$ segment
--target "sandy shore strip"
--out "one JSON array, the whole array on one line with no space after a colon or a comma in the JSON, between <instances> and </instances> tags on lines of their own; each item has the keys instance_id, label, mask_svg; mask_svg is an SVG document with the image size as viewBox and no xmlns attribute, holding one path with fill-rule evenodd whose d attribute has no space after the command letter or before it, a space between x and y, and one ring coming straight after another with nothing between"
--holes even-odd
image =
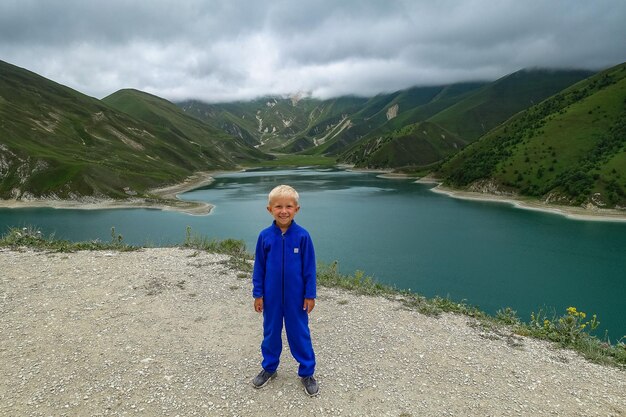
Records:
<instances>
[{"instance_id":1,"label":"sandy shore strip","mask_svg":"<svg viewBox=\"0 0 626 417\"><path fill-rule=\"evenodd\" d=\"M214 180L214 176L231 171L207 171L196 173L186 179L181 183L151 190L146 194L153 194L155 198L130 198L122 200L112 199L103 199L87 197L77 200L66 200L49 198L22 200L0 200L0 208L36 208L45 207L59 209L69 209L92 210L140 208L178 211L193 215L209 215L214 206L210 203L198 201L186 201L178 198L178 194L193 190L211 184Z\"/></svg>"},{"instance_id":2,"label":"sandy shore strip","mask_svg":"<svg viewBox=\"0 0 626 417\"><path fill-rule=\"evenodd\" d=\"M154 248L127 252L103 251L64 253L0 249L0 388L0 415L5 416L357 416L626 416L626 371L590 363L572 351L558 349L551 343L516 335L505 329L488 330L466 315L445 314L434 318L406 308L399 300L356 295L344 290L321 287L310 323L317 361L316 375L321 387L319 397L307 398L297 375L297 365L290 355L286 339L277 378L260 390L252 388L251 380L260 370L263 315L253 312L250 274L230 269L227 256L176 248Z\"/></svg>"},{"instance_id":3,"label":"sandy shore strip","mask_svg":"<svg viewBox=\"0 0 626 417\"><path fill-rule=\"evenodd\" d=\"M356 168L352 165L343 165L339 164L337 167L346 171L351 172L370 173L379 174L375 177L385 179L397 179L402 180L416 178L416 176L403 173L394 172L394 169L383 169L361 168Z\"/></svg>"},{"instance_id":4,"label":"sandy shore strip","mask_svg":"<svg viewBox=\"0 0 626 417\"><path fill-rule=\"evenodd\" d=\"M441 179L430 176L425 176L413 182L420 184L433 184L436 186L430 189L433 192L446 195L453 198L478 201L510 204L517 208L561 215L570 219L589 221L599 221L626 222L626 211L611 209L604 209L600 208L590 209L579 207L547 204L535 199L528 198L524 199L515 198L510 196L504 196L459 190L443 186ZM387 179L410 179L414 177L405 174L397 173L384 173L376 177Z\"/></svg>"},{"instance_id":5,"label":"sandy shore strip","mask_svg":"<svg viewBox=\"0 0 626 417\"><path fill-rule=\"evenodd\" d=\"M468 200L492 202L509 204L521 209L538 211L548 213L561 215L567 218L575 220L597 221L626 222L626 212L618 210L597 208L595 209L586 209L581 207L554 205L544 203L538 200L532 199L523 200L514 198L509 196L504 196L457 190L445 187L439 182L434 179L427 179L424 181L418 180L417 183L426 183L439 184L432 188L431 191L449 196L449 197Z\"/></svg>"},{"instance_id":6,"label":"sandy shore strip","mask_svg":"<svg viewBox=\"0 0 626 417\"><path fill-rule=\"evenodd\" d=\"M395 173L391 172L389 173L385 173L378 175L377 174L377 178L388 179L395 180L393 179L401 180L414 179L417 177L408 174L400 173Z\"/></svg>"}]
</instances>

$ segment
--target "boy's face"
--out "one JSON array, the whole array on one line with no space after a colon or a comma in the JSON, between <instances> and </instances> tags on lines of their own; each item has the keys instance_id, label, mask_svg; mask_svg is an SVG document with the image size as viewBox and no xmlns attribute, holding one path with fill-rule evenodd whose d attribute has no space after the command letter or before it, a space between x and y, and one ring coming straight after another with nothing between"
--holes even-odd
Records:
<instances>
[{"instance_id":1,"label":"boy's face","mask_svg":"<svg viewBox=\"0 0 626 417\"><path fill-rule=\"evenodd\" d=\"M272 200L267 208L268 212L272 215L278 226L282 229L287 228L293 220L300 207L297 204L293 198L283 197L277 197Z\"/></svg>"}]
</instances>

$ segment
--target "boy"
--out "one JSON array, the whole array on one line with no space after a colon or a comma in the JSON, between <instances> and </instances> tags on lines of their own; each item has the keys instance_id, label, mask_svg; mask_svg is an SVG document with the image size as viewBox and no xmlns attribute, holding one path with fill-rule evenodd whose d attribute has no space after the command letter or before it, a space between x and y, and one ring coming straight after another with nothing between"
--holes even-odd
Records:
<instances>
[{"instance_id":1,"label":"boy","mask_svg":"<svg viewBox=\"0 0 626 417\"><path fill-rule=\"evenodd\" d=\"M252 382L254 388L261 388L276 376L282 347L282 330L284 321L291 354L299 364L298 372L306 393L310 396L316 396L319 392L318 384L313 376L315 367L315 358L308 325L308 314L314 309L316 294L316 272L315 255L312 241L307 231L295 223L294 218L299 209L299 196L295 189L287 185L279 185L269 193L267 210L274 218L273 224L260 232L256 247L253 274L253 294L255 311L263 313L263 324L264 334L261 349L263 358L261 371Z\"/></svg>"}]
</instances>

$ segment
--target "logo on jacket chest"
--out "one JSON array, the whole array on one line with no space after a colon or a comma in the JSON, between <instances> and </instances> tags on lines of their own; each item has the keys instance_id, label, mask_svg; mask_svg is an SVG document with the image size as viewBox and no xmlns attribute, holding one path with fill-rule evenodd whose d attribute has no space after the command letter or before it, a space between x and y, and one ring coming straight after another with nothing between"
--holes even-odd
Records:
<instances>
[{"instance_id":1,"label":"logo on jacket chest","mask_svg":"<svg viewBox=\"0 0 626 417\"><path fill-rule=\"evenodd\" d=\"M299 248L297 247L293 249L293 253L296 254L300 253L299 252Z\"/></svg>"}]
</instances>

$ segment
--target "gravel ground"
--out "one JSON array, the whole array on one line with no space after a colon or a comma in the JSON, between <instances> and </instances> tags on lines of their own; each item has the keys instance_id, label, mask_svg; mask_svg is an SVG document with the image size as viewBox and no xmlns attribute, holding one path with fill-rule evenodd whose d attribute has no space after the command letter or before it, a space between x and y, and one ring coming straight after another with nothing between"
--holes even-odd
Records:
<instances>
[{"instance_id":1,"label":"gravel ground","mask_svg":"<svg viewBox=\"0 0 626 417\"><path fill-rule=\"evenodd\" d=\"M536 340L482 330L466 317L448 314L435 318L404 309L398 301L354 295L341 290L322 288L310 323L318 364L316 375L320 384L320 397L307 398L297 377L297 365L285 348L278 378L259 391L249 383L259 370L262 317L253 311L250 278L227 267L227 256L172 248L128 252L80 252L71 254L0 250L0 415L13 416L192 416L196 415L235 416L351 416L626 416L626 372L586 362L573 352L554 349L550 344Z\"/></svg>"}]
</instances>

